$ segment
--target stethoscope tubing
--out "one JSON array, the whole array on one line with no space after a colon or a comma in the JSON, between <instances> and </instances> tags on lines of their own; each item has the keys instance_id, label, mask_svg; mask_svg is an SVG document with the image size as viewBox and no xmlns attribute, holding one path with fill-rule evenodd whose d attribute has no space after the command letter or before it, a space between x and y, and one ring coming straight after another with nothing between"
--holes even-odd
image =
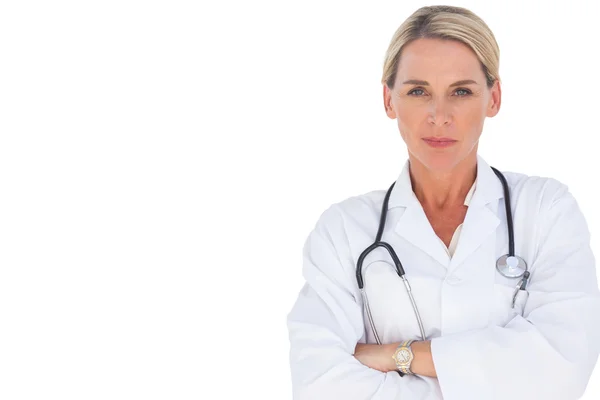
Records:
<instances>
[{"instance_id":1,"label":"stethoscope tubing","mask_svg":"<svg viewBox=\"0 0 600 400\"><path fill-rule=\"evenodd\" d=\"M380 216L379 226L375 242L365 249L360 255L357 262L356 274L356 278L363 302L365 311L372 331L378 344L381 344L381 340L376 330L366 291L362 272L362 268L364 260L369 253L375 249L381 247L385 248L393 260L396 271L398 275L402 280L404 284L417 320L422 340L426 340L425 332L420 314L417 305L413 296L412 289L408 280L405 275L405 271L396 253L391 245L381 240L385 226L389 199L395 184L395 181L389 188L384 199ZM514 278L523 277L518 283L514 294L512 298L512 307L514 307L516 297L520 290L525 290L530 274L527 268L526 262L521 258L514 255L514 230L510 199L510 195L507 181L503 174L495 168L491 167L494 172L501 182L503 187L508 231L508 241L509 253L498 259L496 267L501 274L507 277ZM523 270L524 266L524 272L517 274L508 274L516 268L521 268L516 271ZM508 266L510 272L503 272L504 266Z\"/></svg>"}]
</instances>

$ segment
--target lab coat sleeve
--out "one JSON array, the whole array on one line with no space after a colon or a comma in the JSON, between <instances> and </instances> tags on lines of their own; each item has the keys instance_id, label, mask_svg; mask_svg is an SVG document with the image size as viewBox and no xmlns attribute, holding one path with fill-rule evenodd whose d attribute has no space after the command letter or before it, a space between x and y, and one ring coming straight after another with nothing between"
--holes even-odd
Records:
<instances>
[{"instance_id":1,"label":"lab coat sleeve","mask_svg":"<svg viewBox=\"0 0 600 400\"><path fill-rule=\"evenodd\" d=\"M306 240L303 249L303 275L306 281L287 319L290 342L290 362L294 399L334 399L353 400L372 399L389 400L393 399L408 400L439 399L439 388L437 397L432 397L431 384L416 376L401 376L395 371L384 373L363 365L353 355L356 344L363 339L364 325L361 306L357 301L357 285L352 283L355 268L348 253L342 216L333 206L325 211Z\"/></svg>"},{"instance_id":2,"label":"lab coat sleeve","mask_svg":"<svg viewBox=\"0 0 600 400\"><path fill-rule=\"evenodd\" d=\"M586 222L575 200L563 184L549 202L540 223L538 252L531 268L531 279L528 287L529 295L522 315L518 314L504 326L489 326L488 328L434 338L431 343L433 359L444 400L481 399L527 399L566 400L578 399L583 395L600 351L600 302L594 257L590 247L590 236Z\"/></svg>"}]
</instances>

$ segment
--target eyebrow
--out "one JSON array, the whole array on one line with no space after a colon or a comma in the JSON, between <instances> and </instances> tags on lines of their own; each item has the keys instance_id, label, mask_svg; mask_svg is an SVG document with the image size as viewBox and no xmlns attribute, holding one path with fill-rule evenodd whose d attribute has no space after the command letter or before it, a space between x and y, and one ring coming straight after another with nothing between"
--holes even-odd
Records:
<instances>
[{"instance_id":1,"label":"eyebrow","mask_svg":"<svg viewBox=\"0 0 600 400\"><path fill-rule=\"evenodd\" d=\"M429 86L429 84L427 81L411 79L404 82L402 83L405 84L411 84L425 86ZM473 80L461 80L451 84L450 87L465 85L472 84L477 84L477 82Z\"/></svg>"}]
</instances>

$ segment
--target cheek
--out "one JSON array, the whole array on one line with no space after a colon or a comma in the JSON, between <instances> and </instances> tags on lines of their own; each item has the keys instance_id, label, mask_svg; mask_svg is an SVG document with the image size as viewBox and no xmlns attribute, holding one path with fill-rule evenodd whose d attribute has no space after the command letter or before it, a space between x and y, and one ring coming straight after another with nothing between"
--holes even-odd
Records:
<instances>
[{"instance_id":1,"label":"cheek","mask_svg":"<svg viewBox=\"0 0 600 400\"><path fill-rule=\"evenodd\" d=\"M420 105L416 102L402 101L397 105L396 110L398 116L405 124L410 125L416 121L426 118L427 113L426 108L423 104Z\"/></svg>"},{"instance_id":2,"label":"cheek","mask_svg":"<svg viewBox=\"0 0 600 400\"><path fill-rule=\"evenodd\" d=\"M456 116L455 121L456 126L458 131L464 133L462 134L468 137L478 137L481 133L485 116L479 108L471 108L465 110Z\"/></svg>"},{"instance_id":3,"label":"cheek","mask_svg":"<svg viewBox=\"0 0 600 400\"><path fill-rule=\"evenodd\" d=\"M402 136L406 139L419 134L420 127L423 123L423 121L427 121L427 113L423 110L418 107L402 106L397 109L398 125Z\"/></svg>"}]
</instances>

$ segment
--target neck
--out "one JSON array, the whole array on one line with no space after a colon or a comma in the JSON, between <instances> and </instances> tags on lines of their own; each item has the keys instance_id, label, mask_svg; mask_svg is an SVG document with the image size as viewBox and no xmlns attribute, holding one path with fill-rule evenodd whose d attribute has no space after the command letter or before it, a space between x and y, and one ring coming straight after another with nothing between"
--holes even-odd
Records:
<instances>
[{"instance_id":1,"label":"neck","mask_svg":"<svg viewBox=\"0 0 600 400\"><path fill-rule=\"evenodd\" d=\"M441 211L463 205L467 194L475 181L477 174L477 153L475 150L451 170L445 171L434 171L428 168L409 153L409 168L412 187L414 193L419 201L425 209L436 210Z\"/></svg>"}]
</instances>

